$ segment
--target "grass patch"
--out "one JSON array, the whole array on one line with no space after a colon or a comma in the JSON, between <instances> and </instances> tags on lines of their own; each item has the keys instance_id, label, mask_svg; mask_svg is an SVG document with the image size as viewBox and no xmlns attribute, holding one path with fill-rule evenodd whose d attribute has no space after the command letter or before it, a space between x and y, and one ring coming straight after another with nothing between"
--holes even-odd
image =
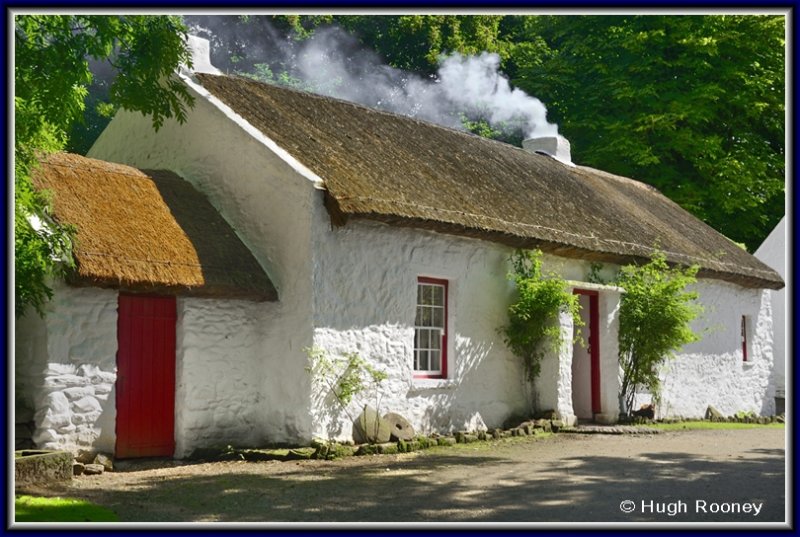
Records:
<instances>
[{"instance_id":1,"label":"grass patch","mask_svg":"<svg viewBox=\"0 0 800 537\"><path fill-rule=\"evenodd\" d=\"M672 423L659 423L643 425L645 426L667 431L682 430L724 429L732 430L737 429L768 428L779 429L784 429L786 425L782 423L758 424L750 423L728 422L692 421Z\"/></svg>"},{"instance_id":2,"label":"grass patch","mask_svg":"<svg viewBox=\"0 0 800 537\"><path fill-rule=\"evenodd\" d=\"M70 498L52 497L37 497L25 495L17 495L15 499L15 522L118 522L118 517L114 512L108 509L84 500Z\"/></svg>"}]
</instances>

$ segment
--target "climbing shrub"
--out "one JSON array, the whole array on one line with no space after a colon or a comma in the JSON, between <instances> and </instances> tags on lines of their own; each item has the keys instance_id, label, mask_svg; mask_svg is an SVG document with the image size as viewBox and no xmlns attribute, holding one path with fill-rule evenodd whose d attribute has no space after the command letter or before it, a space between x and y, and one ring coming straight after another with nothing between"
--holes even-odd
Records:
<instances>
[{"instance_id":1,"label":"climbing shrub","mask_svg":"<svg viewBox=\"0 0 800 537\"><path fill-rule=\"evenodd\" d=\"M512 272L508 276L516 283L517 299L508 309L509 323L503 329L506 343L514 354L520 357L524 363L528 380L533 381L539 374L543 355L548 348L557 353L564 343L558 319L560 312L566 312L570 314L576 327L583 325L580 316L580 308L577 296L570 292L567 283L556 274L542 275L541 251L517 250L511 257Z\"/></svg>"},{"instance_id":2,"label":"climbing shrub","mask_svg":"<svg viewBox=\"0 0 800 537\"><path fill-rule=\"evenodd\" d=\"M306 350L310 360L310 365L305 369L313 376L313 381L321 383L336 400L352 421L354 418L347 408L354 398L369 390L373 391L376 398L376 408L378 408L379 386L388 377L387 373L378 370L356 353L346 353L339 357L331 357L326 350L316 347Z\"/></svg>"},{"instance_id":3,"label":"climbing shrub","mask_svg":"<svg viewBox=\"0 0 800 537\"><path fill-rule=\"evenodd\" d=\"M636 392L642 387L647 388L656 401L660 393L659 368L663 362L674 355L673 353L684 345L699 340L700 336L692 331L690 324L704 309L695 302L698 293L685 289L696 281L697 266L669 268L663 253L656 252L649 263L642 265L629 265L622 267L616 283L626 291L622 294L619 318L619 355L623 376L620 397L620 411L624 414L631 412Z\"/></svg>"}]
</instances>

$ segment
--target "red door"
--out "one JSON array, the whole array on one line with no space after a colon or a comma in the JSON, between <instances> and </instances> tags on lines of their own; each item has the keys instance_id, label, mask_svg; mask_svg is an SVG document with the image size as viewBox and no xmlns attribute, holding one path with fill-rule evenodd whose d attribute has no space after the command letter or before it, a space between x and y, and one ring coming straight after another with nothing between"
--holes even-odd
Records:
<instances>
[{"instance_id":1,"label":"red door","mask_svg":"<svg viewBox=\"0 0 800 537\"><path fill-rule=\"evenodd\" d=\"M589 299L589 335L588 339L590 358L591 396L591 404L593 414L601 413L600 382L600 348L599 325L599 292L590 290L575 289L573 293L587 295Z\"/></svg>"},{"instance_id":2,"label":"red door","mask_svg":"<svg viewBox=\"0 0 800 537\"><path fill-rule=\"evenodd\" d=\"M116 458L172 456L174 451L175 338L176 330L176 306L175 297L163 297L128 295L119 294L118 341L116 394Z\"/></svg>"}]
</instances>

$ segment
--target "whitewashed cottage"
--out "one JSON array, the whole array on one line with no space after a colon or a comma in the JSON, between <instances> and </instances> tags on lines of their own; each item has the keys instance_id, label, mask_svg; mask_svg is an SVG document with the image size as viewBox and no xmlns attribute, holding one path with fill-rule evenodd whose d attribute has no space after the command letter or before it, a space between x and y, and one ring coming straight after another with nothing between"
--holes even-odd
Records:
<instances>
[{"instance_id":1,"label":"whitewashed cottage","mask_svg":"<svg viewBox=\"0 0 800 537\"><path fill-rule=\"evenodd\" d=\"M419 432L493 428L512 415L550 407L569 423L581 418L614 423L618 415L619 368L617 336L620 289L587 282L591 262L602 262L607 278L622 264L647 260L657 244L671 262L701 265L697 289L708 313L694 327L705 331L703 341L687 346L666 372L661 414L701 417L710 403L726 414L741 410L770 415L774 409L772 322L768 290L784 287L777 273L646 184L571 163L564 139L529 140L520 148L351 103L208 71L177 74L197 100L184 125L169 121L156 133L147 117L123 110L112 120L87 157L57 155L43 165L38 184L54 191L55 217L77 225L76 275L58 286L44 321L31 313L16 324L16 421L30 422L33 441L40 447L74 449L91 446L124 457L150 455L187 456L199 447L309 442L314 437L349 438L352 424L314 392L307 370L309 347L322 348L334 355L355 351L389 375L382 389L382 408L404 414ZM564 276L581 296L590 351L578 345L546 358L535 388L528 386L521 362L509 352L500 333L514 290L507 278L509 255L518 247L542 249L546 268ZM564 318L561 330L572 335L571 322ZM170 195L167 185L192 195Z\"/></svg>"}]
</instances>

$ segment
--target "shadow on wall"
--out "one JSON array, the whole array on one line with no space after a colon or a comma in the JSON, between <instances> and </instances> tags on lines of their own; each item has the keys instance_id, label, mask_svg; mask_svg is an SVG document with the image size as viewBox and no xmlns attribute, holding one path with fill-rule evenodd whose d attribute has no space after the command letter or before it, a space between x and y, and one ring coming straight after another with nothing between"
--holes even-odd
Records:
<instances>
[{"instance_id":1,"label":"shadow on wall","mask_svg":"<svg viewBox=\"0 0 800 537\"><path fill-rule=\"evenodd\" d=\"M241 241L221 215L204 196L187 181L170 172L154 170L142 170L151 177L165 205L189 242L191 251L180 253L186 257L183 267L174 269L184 271L183 278L197 282L202 294L230 298L277 300L277 292L252 253ZM178 248L185 245L177 244Z\"/></svg>"},{"instance_id":2,"label":"shadow on wall","mask_svg":"<svg viewBox=\"0 0 800 537\"><path fill-rule=\"evenodd\" d=\"M479 430L500 427L503 421L511 415L526 412L527 399L520 380L512 374L515 369L502 354L493 350L497 342L483 341L475 341L460 337L455 344L456 370L453 376L456 380L452 387L437 389L413 390L408 393L407 399L423 398L429 400L422 419L423 432L444 432L462 430ZM509 400L516 389L518 393L519 404L514 405ZM505 383L505 390L498 395L497 385Z\"/></svg>"},{"instance_id":3,"label":"shadow on wall","mask_svg":"<svg viewBox=\"0 0 800 537\"><path fill-rule=\"evenodd\" d=\"M188 475L184 472L137 478L137 486L73 490L69 493L102 504L118 513L121 521L155 521L279 522L387 522L392 521L499 522L783 522L785 517L785 452L781 449L755 449L738 458L728 460L710 459L704 455L676 452L655 452L640 457L583 455L541 455L531 444L532 449L474 454L427 453L414 459L381 457L340 466L329 463L256 469L257 463L247 463L223 472ZM711 503L743 504L747 502L761 503L760 514L708 512ZM664 504L684 502L687 511L670 516L666 510L644 513L640 503L651 501ZM626 500L634 501L634 511L624 513L620 503ZM696 511L697 501L705 502L707 512Z\"/></svg>"}]
</instances>

